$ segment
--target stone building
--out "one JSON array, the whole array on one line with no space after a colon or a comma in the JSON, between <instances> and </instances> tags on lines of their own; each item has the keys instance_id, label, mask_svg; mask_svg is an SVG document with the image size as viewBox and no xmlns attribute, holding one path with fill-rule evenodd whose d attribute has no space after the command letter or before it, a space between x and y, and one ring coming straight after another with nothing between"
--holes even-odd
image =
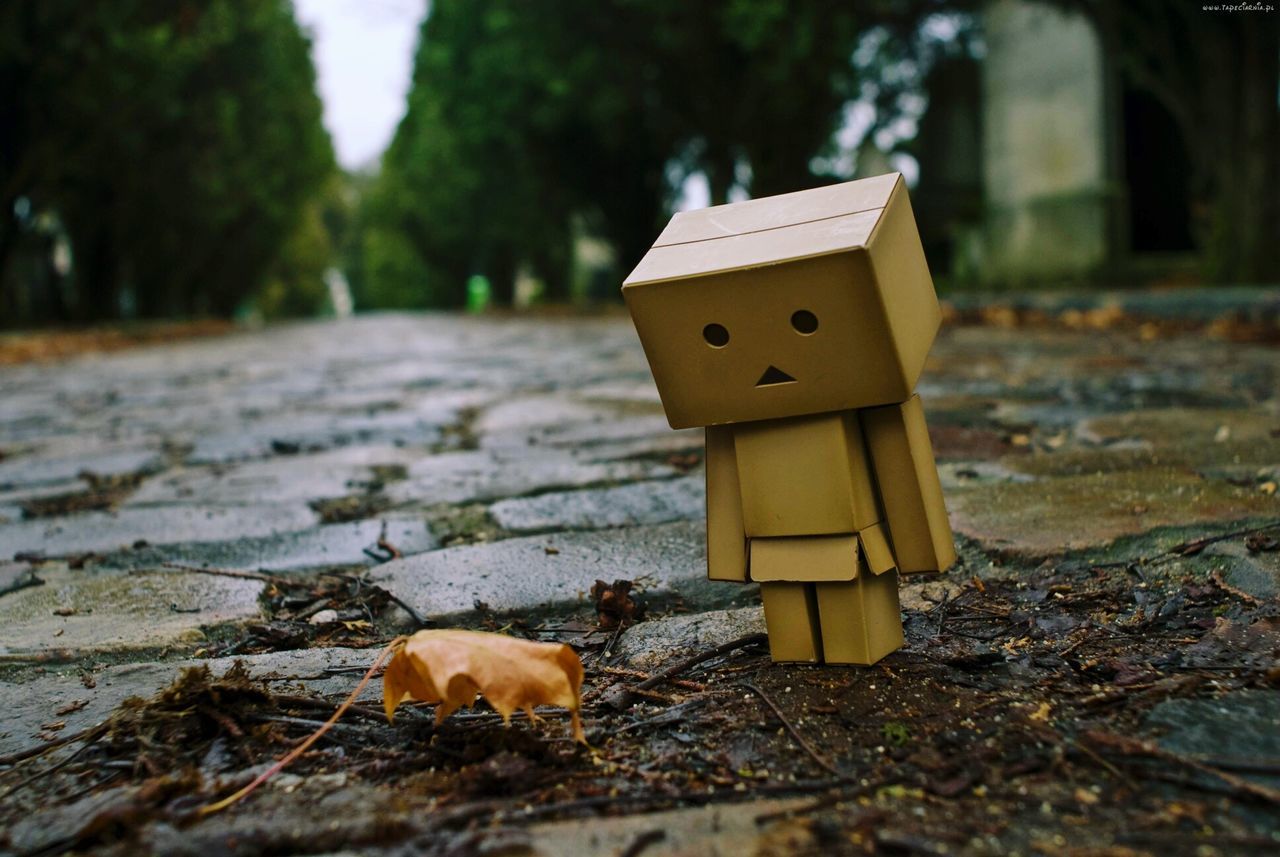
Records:
<instances>
[{"instance_id":1,"label":"stone building","mask_svg":"<svg viewBox=\"0 0 1280 857\"><path fill-rule=\"evenodd\" d=\"M926 82L931 104L922 121L915 151L921 170L917 207L936 272L943 281L999 287L1080 283L1121 284L1174 277L1194 264L1187 185L1187 156L1170 115L1153 98L1129 86L1087 18L1034 0L995 0L983 10L984 58L943 60Z\"/></svg>"}]
</instances>

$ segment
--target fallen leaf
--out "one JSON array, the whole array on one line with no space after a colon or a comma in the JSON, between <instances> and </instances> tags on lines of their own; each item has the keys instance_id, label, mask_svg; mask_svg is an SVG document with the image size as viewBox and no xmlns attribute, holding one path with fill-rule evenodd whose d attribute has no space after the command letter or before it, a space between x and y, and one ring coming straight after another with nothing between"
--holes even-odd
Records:
<instances>
[{"instance_id":1,"label":"fallen leaf","mask_svg":"<svg viewBox=\"0 0 1280 857\"><path fill-rule=\"evenodd\" d=\"M635 600L631 595L634 584L629 580L617 580L611 585L597 579L589 594L594 601L601 627L607 629L615 628L622 624L628 624L634 620L642 618L645 610L643 603Z\"/></svg>"},{"instance_id":2,"label":"fallen leaf","mask_svg":"<svg viewBox=\"0 0 1280 857\"><path fill-rule=\"evenodd\" d=\"M534 705L559 705L571 711L574 739L586 744L579 713L584 670L577 655L568 645L530 641L493 633L458 630L423 630L409 637L395 652L383 675L384 708L389 721L400 704L408 698L438 704L434 721L438 724L459 707L473 705L478 693L508 722L513 712L522 708L532 721Z\"/></svg>"},{"instance_id":3,"label":"fallen leaf","mask_svg":"<svg viewBox=\"0 0 1280 857\"><path fill-rule=\"evenodd\" d=\"M1051 716L1052 707L1050 703L1046 702L1041 702L1038 707L1037 710L1028 715L1029 719L1036 722L1047 722Z\"/></svg>"}]
</instances>

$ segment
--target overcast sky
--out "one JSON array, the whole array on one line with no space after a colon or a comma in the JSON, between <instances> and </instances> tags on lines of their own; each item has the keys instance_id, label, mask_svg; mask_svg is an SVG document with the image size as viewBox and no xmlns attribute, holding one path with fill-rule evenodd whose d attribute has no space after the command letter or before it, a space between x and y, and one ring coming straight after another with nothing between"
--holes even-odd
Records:
<instances>
[{"instance_id":1,"label":"overcast sky","mask_svg":"<svg viewBox=\"0 0 1280 857\"><path fill-rule=\"evenodd\" d=\"M366 166L375 160L390 141L404 110L418 28L428 0L294 0L298 20L313 36L313 52L324 109L324 121L333 139L339 163L349 169Z\"/></svg>"}]
</instances>

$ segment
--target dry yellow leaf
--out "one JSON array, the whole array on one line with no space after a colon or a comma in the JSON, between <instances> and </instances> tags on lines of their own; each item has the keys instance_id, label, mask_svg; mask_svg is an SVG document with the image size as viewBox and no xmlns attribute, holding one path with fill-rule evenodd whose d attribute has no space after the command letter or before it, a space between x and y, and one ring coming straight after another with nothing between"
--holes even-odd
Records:
<instances>
[{"instance_id":1,"label":"dry yellow leaf","mask_svg":"<svg viewBox=\"0 0 1280 857\"><path fill-rule=\"evenodd\" d=\"M533 719L533 707L541 704L562 706L571 712L573 735L579 742L586 743L579 715L584 670L576 653L568 645L536 642L492 633L458 630L424 630L410 636L397 648L383 675L384 707L389 721L402 701L412 699L437 704L436 724L460 707L473 705L477 694L483 695L506 722L514 711L523 709Z\"/></svg>"}]
</instances>

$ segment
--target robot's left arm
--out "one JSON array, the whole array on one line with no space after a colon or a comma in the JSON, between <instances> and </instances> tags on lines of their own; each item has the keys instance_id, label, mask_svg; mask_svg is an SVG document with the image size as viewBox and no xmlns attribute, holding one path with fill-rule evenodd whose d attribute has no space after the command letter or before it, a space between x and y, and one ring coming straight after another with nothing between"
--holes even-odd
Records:
<instances>
[{"instance_id":1,"label":"robot's left arm","mask_svg":"<svg viewBox=\"0 0 1280 857\"><path fill-rule=\"evenodd\" d=\"M956 559L953 536L944 506L940 482L919 396L913 396L903 403L861 410L859 414L876 478L893 552L901 573L940 572L950 567Z\"/></svg>"}]
</instances>

